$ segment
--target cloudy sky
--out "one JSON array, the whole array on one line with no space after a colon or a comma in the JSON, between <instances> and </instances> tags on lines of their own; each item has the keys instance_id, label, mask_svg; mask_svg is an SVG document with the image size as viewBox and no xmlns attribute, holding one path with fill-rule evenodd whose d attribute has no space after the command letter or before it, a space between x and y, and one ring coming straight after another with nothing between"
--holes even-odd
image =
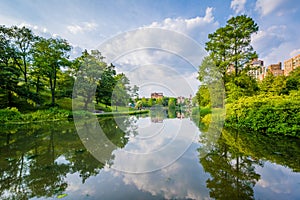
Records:
<instances>
[{"instance_id":1,"label":"cloudy sky","mask_svg":"<svg viewBox=\"0 0 300 200\"><path fill-rule=\"evenodd\" d=\"M173 68L173 76L180 74L182 80L191 85L191 90L195 90L197 83L195 79L196 75L195 62L201 62L201 59L189 58L182 56L182 52L191 52L190 57L196 57L198 52L200 58L204 56L203 52L190 48L186 44L193 41L203 48L208 34L213 32L219 27L224 26L230 17L241 14L246 14L254 19L260 28L257 34L253 35L252 43L260 58L268 65L274 63L282 62L290 57L300 53L300 39L298 35L300 24L300 13L299 9L300 4L298 0L188 0L124 0L106 1L88 0L84 1L76 0L51 0L47 1L29 0L0 0L0 24L8 26L15 25L24 25L34 30L37 34L47 37L60 37L68 40L73 47L72 56L78 56L83 49L98 49L104 43L117 44L129 51L126 55L119 55L118 59L114 58L114 62L120 71L129 71L128 77L147 76L152 80L139 86L145 90L142 95L149 96L149 91L164 91L170 95L184 92L179 90L174 92L170 82L167 88L166 83L150 88L151 83L156 83L168 76L166 72ZM180 52L173 47L170 41L165 42L166 33L158 37L148 31L134 32L136 30L143 30L148 28L160 28L182 34L186 37L181 43L177 44L181 36L174 36L174 45L181 48ZM128 49L128 44L136 44L143 40L143 46L134 46L140 50ZM155 73L152 78L149 71L154 65ZM142 66L142 70L136 70L137 66ZM131 82L141 84L138 79ZM155 47L150 52L149 47ZM121 43L122 39L126 42Z\"/></svg>"}]
</instances>

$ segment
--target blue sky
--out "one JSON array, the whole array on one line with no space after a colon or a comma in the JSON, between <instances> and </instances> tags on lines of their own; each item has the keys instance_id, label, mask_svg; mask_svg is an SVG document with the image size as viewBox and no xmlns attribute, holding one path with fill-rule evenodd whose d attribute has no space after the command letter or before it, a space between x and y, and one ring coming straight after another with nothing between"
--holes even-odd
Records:
<instances>
[{"instance_id":1,"label":"blue sky","mask_svg":"<svg viewBox=\"0 0 300 200\"><path fill-rule=\"evenodd\" d=\"M74 47L72 52L73 56L79 55L83 49L96 49L101 44L109 39L114 37L127 31L150 27L157 28L161 28L178 32L190 37L203 47L207 39L207 34L214 32L219 27L225 25L227 20L231 17L240 14L246 14L254 19L260 28L257 34L253 35L252 43L260 58L268 65L274 63L282 62L290 57L300 53L300 38L298 35L300 24L300 1L296 0L197 0L122 0L107 1L95 0L88 0L84 1L76 0L50 0L46 1L32 0L0 0L0 24L8 26L15 25L21 26L24 25L34 30L35 33L47 37L61 37L68 40ZM188 72L184 75L188 80L196 76L195 73ZM145 53L144 56L138 56L143 60L147 59L150 55ZM123 67L127 63L127 69L130 62L123 62ZM116 66L119 66L122 70L122 64ZM171 61L169 65L173 65Z\"/></svg>"}]
</instances>

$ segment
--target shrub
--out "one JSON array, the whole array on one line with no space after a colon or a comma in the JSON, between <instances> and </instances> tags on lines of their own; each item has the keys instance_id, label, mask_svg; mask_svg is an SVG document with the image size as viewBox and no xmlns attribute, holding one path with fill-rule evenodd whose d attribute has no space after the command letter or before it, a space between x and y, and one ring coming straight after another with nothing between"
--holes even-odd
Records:
<instances>
[{"instance_id":1,"label":"shrub","mask_svg":"<svg viewBox=\"0 0 300 200\"><path fill-rule=\"evenodd\" d=\"M226 125L230 127L251 129L250 130L272 134L281 134L300 137L300 95L292 95L270 96L266 97L262 95L258 95L260 96L246 97L242 98L232 103L227 105L226 120Z\"/></svg>"},{"instance_id":2,"label":"shrub","mask_svg":"<svg viewBox=\"0 0 300 200\"><path fill-rule=\"evenodd\" d=\"M13 107L11 108L1 109L0 112L0 122L2 123L12 121L20 120L21 118L21 114L18 110L17 108Z\"/></svg>"}]
</instances>

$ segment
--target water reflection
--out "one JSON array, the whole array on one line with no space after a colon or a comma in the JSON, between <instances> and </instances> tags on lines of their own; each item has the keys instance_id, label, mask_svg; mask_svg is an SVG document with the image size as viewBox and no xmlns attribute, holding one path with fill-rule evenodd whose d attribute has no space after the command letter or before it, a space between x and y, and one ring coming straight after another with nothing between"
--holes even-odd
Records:
<instances>
[{"instance_id":1,"label":"water reflection","mask_svg":"<svg viewBox=\"0 0 300 200\"><path fill-rule=\"evenodd\" d=\"M210 191L210 197L217 199L299 199L300 195L299 186L300 181L296 181L296 177L300 178L300 174L291 172L299 172L300 162L300 142L298 139L275 136L265 136L260 134L250 133L241 133L231 130L223 130L217 143L210 143L205 134L201 134L200 141L203 145L198 149L201 155L204 151L209 150L204 157L200 157L200 161L205 171L210 174L210 178L207 179L206 184ZM283 170L275 172L274 168L280 168ZM274 185L278 186L277 190L272 189ZM285 177L295 177L293 178L285 179ZM283 167L288 166L289 168Z\"/></svg>"},{"instance_id":2,"label":"water reflection","mask_svg":"<svg viewBox=\"0 0 300 200\"><path fill-rule=\"evenodd\" d=\"M97 160L92 153L87 150L84 143L93 139L93 135L86 134L86 140L81 141L72 122L64 122L11 126L2 126L0 137L0 199L38 199L63 197L66 199L166 199L300 199L300 141L292 138L265 136L253 133L241 133L230 130L222 130L218 139L204 129L199 132L196 125L188 119L167 118L164 111L163 123L154 123L151 119L162 115L162 112L146 116L111 118L99 118L99 125L105 130L106 136L116 147L115 149L98 148L105 156L106 162L102 163ZM121 172L113 169L113 166L120 166L132 169L136 166L155 166L177 154L176 149L187 142L186 138L195 134L197 135L181 157L162 169L149 173L135 174ZM131 160L121 152L138 153L152 153L169 145L169 150L150 159ZM178 127L182 127L180 135L175 131ZM82 126L86 126L88 122L82 122ZM213 128L209 131L220 131Z\"/></svg>"}]
</instances>

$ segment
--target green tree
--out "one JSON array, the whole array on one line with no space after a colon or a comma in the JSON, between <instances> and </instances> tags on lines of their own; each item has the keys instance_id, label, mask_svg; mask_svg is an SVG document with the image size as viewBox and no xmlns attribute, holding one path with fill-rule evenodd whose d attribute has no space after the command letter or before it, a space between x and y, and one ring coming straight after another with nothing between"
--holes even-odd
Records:
<instances>
[{"instance_id":1,"label":"green tree","mask_svg":"<svg viewBox=\"0 0 300 200\"><path fill-rule=\"evenodd\" d=\"M168 104L168 108L171 109L175 109L176 105L176 99L174 98L169 98Z\"/></svg>"},{"instance_id":2,"label":"green tree","mask_svg":"<svg viewBox=\"0 0 300 200\"><path fill-rule=\"evenodd\" d=\"M118 74L115 76L116 84L112 94L112 105L114 105L116 109L116 111L118 110L118 106L123 106L127 105L130 99L130 93L129 95L130 90L129 83L129 79L124 75L126 74L120 73L122 74Z\"/></svg>"},{"instance_id":3,"label":"green tree","mask_svg":"<svg viewBox=\"0 0 300 200\"><path fill-rule=\"evenodd\" d=\"M300 69L298 66L298 68L292 71L289 75L286 80L286 87L287 91L296 90L300 90Z\"/></svg>"},{"instance_id":4,"label":"green tree","mask_svg":"<svg viewBox=\"0 0 300 200\"><path fill-rule=\"evenodd\" d=\"M38 42L35 43L33 47L33 58L34 60L33 65L40 69L40 71L48 80L49 86L51 93L51 105L54 106L55 104L55 94L57 83L58 73L62 67L70 65L70 63L68 60L68 53L71 49L71 47L66 40L62 39L55 39L51 38L49 39L39 38Z\"/></svg>"},{"instance_id":5,"label":"green tree","mask_svg":"<svg viewBox=\"0 0 300 200\"><path fill-rule=\"evenodd\" d=\"M0 34L0 84L2 103L1 107L13 106L12 105L13 92L18 92L18 85L20 74L21 76L20 71L16 68L13 62L12 57L14 57L15 52L9 41L1 31Z\"/></svg>"},{"instance_id":6,"label":"green tree","mask_svg":"<svg viewBox=\"0 0 300 200\"><path fill-rule=\"evenodd\" d=\"M208 87L205 85L201 85L199 88L199 89L196 94L196 96L199 106L206 107L206 106L210 106L210 93Z\"/></svg>"},{"instance_id":7,"label":"green tree","mask_svg":"<svg viewBox=\"0 0 300 200\"><path fill-rule=\"evenodd\" d=\"M97 86L96 95L96 99L97 103L99 102L104 103L107 107L107 105L111 105L111 99L113 91L114 88L116 84L115 76L116 74L115 67L113 64L109 64L111 65L106 66L102 74L98 84Z\"/></svg>"},{"instance_id":8,"label":"green tree","mask_svg":"<svg viewBox=\"0 0 300 200\"><path fill-rule=\"evenodd\" d=\"M88 109L88 106L92 101L95 95L95 92L100 79L104 71L107 66L105 62L103 62L103 57L102 57L100 52L95 50L90 54L89 54L86 49L79 58L78 57L76 63L78 63L79 67L77 67L76 80L76 82L74 86L75 90L73 93L73 98L82 97L84 105L82 109ZM89 108L91 108L94 106L90 106Z\"/></svg>"},{"instance_id":9,"label":"green tree","mask_svg":"<svg viewBox=\"0 0 300 200\"><path fill-rule=\"evenodd\" d=\"M139 87L136 85L135 84L131 90L131 97L136 100L137 99L139 98L139 92L138 94L139 90Z\"/></svg>"},{"instance_id":10,"label":"green tree","mask_svg":"<svg viewBox=\"0 0 300 200\"><path fill-rule=\"evenodd\" d=\"M271 73L269 72L265 78L260 82L259 86L261 93L275 95L275 94L277 95L288 94L288 90L289 90L287 87L292 87L294 81L292 79L294 78L288 79L290 80L287 86L287 81L285 76L275 76Z\"/></svg>"},{"instance_id":11,"label":"green tree","mask_svg":"<svg viewBox=\"0 0 300 200\"><path fill-rule=\"evenodd\" d=\"M247 96L251 96L256 95L259 89L257 82L254 78L250 76L244 71L239 75L241 76L231 76L229 80L225 85L226 89L227 103L239 99L240 97Z\"/></svg>"},{"instance_id":12,"label":"green tree","mask_svg":"<svg viewBox=\"0 0 300 200\"><path fill-rule=\"evenodd\" d=\"M149 98L147 102L147 105L150 107L152 107L155 103L154 99L150 98Z\"/></svg>"},{"instance_id":13,"label":"green tree","mask_svg":"<svg viewBox=\"0 0 300 200\"><path fill-rule=\"evenodd\" d=\"M233 17L227 21L228 34L227 35L230 39L230 46L229 50L232 54L229 54L231 63L234 64L235 70L235 74L237 75L239 70L243 68L245 64L249 63L249 61L257 56L256 52L254 51L252 46L251 43L251 36L252 34L257 32L259 28L252 18L245 15L244 15Z\"/></svg>"},{"instance_id":14,"label":"green tree","mask_svg":"<svg viewBox=\"0 0 300 200\"><path fill-rule=\"evenodd\" d=\"M15 26L8 28L4 26L0 26L0 31L1 35L3 35L9 40L12 47L14 50L14 54L10 56L13 59L14 63L19 69L23 76L25 84L29 83L28 82L28 65L30 62L32 53L31 49L33 45L37 38L32 32L31 30L23 26L22 28Z\"/></svg>"},{"instance_id":15,"label":"green tree","mask_svg":"<svg viewBox=\"0 0 300 200\"><path fill-rule=\"evenodd\" d=\"M238 75L238 71L243 68L245 64L249 63L250 59L257 57L256 53L251 45L251 35L258 31L258 26L253 20L253 19L245 15L240 16L232 17L227 22L226 26L218 29L213 33L208 36L209 41L206 44L206 49L210 54L210 56L213 60L218 70L223 76L223 80L226 81L226 72L230 64L234 66L235 70L235 74Z\"/></svg>"}]
</instances>

